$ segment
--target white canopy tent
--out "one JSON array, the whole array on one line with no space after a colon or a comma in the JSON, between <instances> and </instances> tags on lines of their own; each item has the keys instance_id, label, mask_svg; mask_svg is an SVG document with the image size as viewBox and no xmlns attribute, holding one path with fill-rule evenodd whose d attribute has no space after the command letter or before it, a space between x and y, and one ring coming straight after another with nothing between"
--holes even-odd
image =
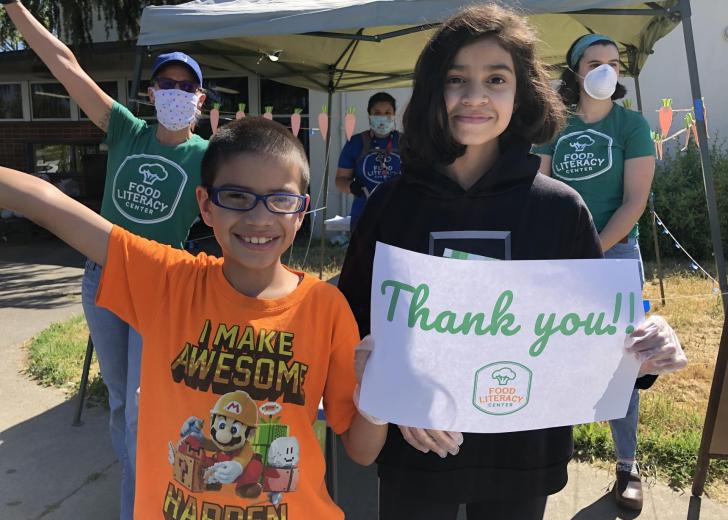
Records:
<instances>
[{"instance_id":1,"label":"white canopy tent","mask_svg":"<svg viewBox=\"0 0 728 520\"><path fill-rule=\"evenodd\" d=\"M145 9L142 16L136 64L136 79L138 83L143 57L150 52L174 48L186 51L212 70L244 71L284 83L329 92L329 108L333 92L409 85L416 60L422 48L438 25L462 7L476 2L469 0L196 0L174 6L153 6ZM607 33L619 43L623 73L635 78L638 109L642 109L638 75L656 41L684 21L690 71L699 129L705 130L692 35L689 0L666 0L638 3L633 0L520 0L504 2L521 8L540 33L539 54L554 67L554 76L559 72L565 54L573 40L587 32ZM712 177L706 148L701 146L706 178L706 191L711 218L711 229L721 285L726 293L725 270L712 189ZM329 140L327 140L323 187L328 187ZM325 220L329 189L323 189L323 216Z\"/></svg>"},{"instance_id":2,"label":"white canopy tent","mask_svg":"<svg viewBox=\"0 0 728 520\"><path fill-rule=\"evenodd\" d=\"M143 11L136 63L136 77L132 92L136 93L144 57L150 52L173 48L186 51L200 61L203 66L220 70L245 71L284 83L328 92L330 105L334 91L409 86L417 57L437 25L464 6L475 2L464 0L196 0L181 5L148 7ZM623 73L637 78L655 42L682 22L700 146L700 150L718 278L726 310L728 289L717 212L691 22L690 0L664 0L639 3L634 0L501 0L524 10L540 34L539 54L557 71L570 44L577 37L588 32L606 33L619 42ZM718 406L718 396L728 362L728 347L719 353L693 493L702 494L709 457L709 446ZM327 139L324 187L328 186L329 141ZM327 205L327 190L323 189L324 219ZM638 104L641 110L639 83L635 81Z\"/></svg>"},{"instance_id":3,"label":"white canopy tent","mask_svg":"<svg viewBox=\"0 0 728 520\"><path fill-rule=\"evenodd\" d=\"M417 57L437 25L469 2L461 0L197 0L180 5L149 7L143 11L138 45L154 47L195 43L187 47L211 67L239 67L284 83L321 90L346 90L408 86ZM529 14L541 37L540 54L549 64L559 64L572 41L588 31L608 34L619 42L624 58L624 73L636 75L657 40L675 27L679 20L667 9L675 0L633 5L634 0L522 0L517 4ZM606 14L605 7L623 6L619 12L640 15L616 18ZM278 61L271 61L267 56L274 56Z\"/></svg>"}]
</instances>

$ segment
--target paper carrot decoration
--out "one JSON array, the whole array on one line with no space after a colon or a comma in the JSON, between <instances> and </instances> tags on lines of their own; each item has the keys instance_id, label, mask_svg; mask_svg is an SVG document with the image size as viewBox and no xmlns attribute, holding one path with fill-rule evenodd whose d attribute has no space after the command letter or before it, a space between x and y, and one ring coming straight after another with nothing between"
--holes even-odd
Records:
<instances>
[{"instance_id":1,"label":"paper carrot decoration","mask_svg":"<svg viewBox=\"0 0 728 520\"><path fill-rule=\"evenodd\" d=\"M321 135L324 141L326 141L328 133L328 106L323 104L321 111L318 116L318 124Z\"/></svg>"},{"instance_id":2,"label":"paper carrot decoration","mask_svg":"<svg viewBox=\"0 0 728 520\"><path fill-rule=\"evenodd\" d=\"M654 143L655 143L655 152L658 160L661 160L663 155L663 150L662 145L663 137L659 134L657 132L651 131L651 135Z\"/></svg>"},{"instance_id":3,"label":"paper carrot decoration","mask_svg":"<svg viewBox=\"0 0 728 520\"><path fill-rule=\"evenodd\" d=\"M265 111L263 117L270 120L273 120L273 106L266 106L264 107Z\"/></svg>"},{"instance_id":4,"label":"paper carrot decoration","mask_svg":"<svg viewBox=\"0 0 728 520\"><path fill-rule=\"evenodd\" d=\"M690 139L690 135L693 125L694 125L692 113L688 113L684 116L685 130L685 141L684 145L681 149L681 151L687 150Z\"/></svg>"},{"instance_id":5,"label":"paper carrot decoration","mask_svg":"<svg viewBox=\"0 0 728 520\"><path fill-rule=\"evenodd\" d=\"M662 137L669 135L669 131L672 123L673 114L672 105L672 98L662 98L662 107L658 110L660 128Z\"/></svg>"},{"instance_id":6,"label":"paper carrot decoration","mask_svg":"<svg viewBox=\"0 0 728 520\"><path fill-rule=\"evenodd\" d=\"M294 136L298 136L300 130L301 124L301 114L304 110L301 108L294 108L294 112L291 116L291 130Z\"/></svg>"},{"instance_id":7,"label":"paper carrot decoration","mask_svg":"<svg viewBox=\"0 0 728 520\"><path fill-rule=\"evenodd\" d=\"M684 116L685 130L685 141L684 145L681 149L681 151L687 150L690 139L690 135L692 123L692 115L693 114L689 113Z\"/></svg>"},{"instance_id":8,"label":"paper carrot decoration","mask_svg":"<svg viewBox=\"0 0 728 520\"><path fill-rule=\"evenodd\" d=\"M218 128L219 124L220 113L219 109L220 107L220 103L214 103L209 115L210 119L210 123L213 135L215 134Z\"/></svg>"},{"instance_id":9,"label":"paper carrot decoration","mask_svg":"<svg viewBox=\"0 0 728 520\"><path fill-rule=\"evenodd\" d=\"M347 140L351 140L356 124L355 107L351 106L347 108L346 114L344 120L345 132Z\"/></svg>"},{"instance_id":10,"label":"paper carrot decoration","mask_svg":"<svg viewBox=\"0 0 728 520\"><path fill-rule=\"evenodd\" d=\"M235 115L235 119L238 120L243 119L245 116L245 110L246 104L244 103L239 103L238 110Z\"/></svg>"},{"instance_id":11,"label":"paper carrot decoration","mask_svg":"<svg viewBox=\"0 0 728 520\"><path fill-rule=\"evenodd\" d=\"M688 113L691 117L692 121L692 123L691 127L693 136L697 145L699 146L699 140L697 130L697 124L698 124L694 117L692 113Z\"/></svg>"},{"instance_id":12,"label":"paper carrot decoration","mask_svg":"<svg viewBox=\"0 0 728 520\"><path fill-rule=\"evenodd\" d=\"M707 107L705 103L704 98L700 98L703 106L703 112L705 127L706 135L708 138L710 137L708 131L708 114Z\"/></svg>"}]
</instances>

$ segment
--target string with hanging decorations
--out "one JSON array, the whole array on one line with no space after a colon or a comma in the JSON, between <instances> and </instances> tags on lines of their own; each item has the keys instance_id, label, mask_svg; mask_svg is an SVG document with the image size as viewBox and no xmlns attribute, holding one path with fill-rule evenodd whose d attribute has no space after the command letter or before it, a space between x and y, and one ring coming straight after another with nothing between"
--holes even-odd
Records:
<instances>
[{"instance_id":1,"label":"string with hanging decorations","mask_svg":"<svg viewBox=\"0 0 728 520\"><path fill-rule=\"evenodd\" d=\"M655 218L655 222L658 228L660 228L662 235L666 236L672 240L674 248L681 251L690 261L690 268L696 272L700 272L713 283L712 294L720 294L720 290L718 285L718 281L704 268L694 258L682 245L666 225L662 219L657 213L656 211L652 211Z\"/></svg>"},{"instance_id":2,"label":"string with hanging decorations","mask_svg":"<svg viewBox=\"0 0 728 520\"><path fill-rule=\"evenodd\" d=\"M699 145L694 108L684 109L677 109L672 106L673 98L662 98L660 107L656 110L658 117L659 131L650 131L655 147L657 160L663 160L663 143L675 139L685 133L684 144L679 150L686 151L692 134L696 145ZM683 252L690 262L690 269L696 272L700 272L713 283L712 294L706 295L691 295L683 297L709 297L713 295L720 295L719 285L716 279L708 273L682 245L677 239L651 205L650 210L654 217L656 226L661 230L661 234L668 237L672 240L674 248ZM670 133L676 113L684 113L683 119L684 127L671 134ZM706 136L710 137L707 132L708 118L704 98L701 98L704 112L704 117L706 128ZM624 99L623 106L628 109L632 110L632 103L631 99ZM663 304L665 298L663 293Z\"/></svg>"},{"instance_id":3,"label":"string with hanging decorations","mask_svg":"<svg viewBox=\"0 0 728 520\"><path fill-rule=\"evenodd\" d=\"M210 123L213 136L219 127L234 120L239 120L249 115L245 113L246 103L239 103L237 112L224 111L220 110L221 103L214 103L210 110L199 110L199 116L208 118ZM328 132L328 108L325 104L318 116L318 127L305 127L301 125L303 113L303 108L298 107L294 107L293 112L288 115L291 120L291 126L288 127L294 135L298 136L301 130L308 131L312 136L318 131L325 142ZM346 132L347 140L350 140L352 134L356 124L355 108L353 106L348 108L345 117ZM274 106L265 106L263 114L261 116L272 121L275 117L283 117L283 114L274 113ZM153 104L147 101L135 99L130 101L137 104L154 108Z\"/></svg>"},{"instance_id":4,"label":"string with hanging decorations","mask_svg":"<svg viewBox=\"0 0 728 520\"><path fill-rule=\"evenodd\" d=\"M658 114L659 129L656 131L651 131L651 136L655 146L656 158L662 161L664 153L663 144L673 139L677 140L681 135L685 134L684 143L679 151L686 151L692 134L695 144L699 144L694 108L682 109L673 108L671 98L661 98L662 106L656 110ZM671 129L673 125L674 116L679 113L684 113L683 120L683 128L670 134ZM709 138L707 131L707 107L702 97L705 122L706 126L706 134ZM625 100L624 103L625 108L631 108L631 100Z\"/></svg>"}]
</instances>

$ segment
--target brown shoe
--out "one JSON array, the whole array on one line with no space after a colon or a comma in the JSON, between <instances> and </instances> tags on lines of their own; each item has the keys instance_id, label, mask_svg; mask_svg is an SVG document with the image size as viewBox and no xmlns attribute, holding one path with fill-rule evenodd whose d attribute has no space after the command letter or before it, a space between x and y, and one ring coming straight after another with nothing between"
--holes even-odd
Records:
<instances>
[{"instance_id":1,"label":"brown shoe","mask_svg":"<svg viewBox=\"0 0 728 520\"><path fill-rule=\"evenodd\" d=\"M614 486L615 499L618 506L628 510L639 511L643 508L643 497L641 480L640 476L627 471L618 471L616 473L616 482Z\"/></svg>"}]
</instances>

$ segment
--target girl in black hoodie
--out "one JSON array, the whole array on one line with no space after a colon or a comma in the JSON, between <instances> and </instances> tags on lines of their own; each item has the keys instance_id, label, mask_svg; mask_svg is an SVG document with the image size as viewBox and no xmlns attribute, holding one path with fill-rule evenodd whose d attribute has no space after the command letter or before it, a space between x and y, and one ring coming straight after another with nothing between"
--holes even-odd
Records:
<instances>
[{"instance_id":1,"label":"girl in black hoodie","mask_svg":"<svg viewBox=\"0 0 728 520\"><path fill-rule=\"evenodd\" d=\"M362 218L351 239L339 284L357 319L362 337L369 334L372 264L377 241L418 252L439 255L447 248L490 257L525 260L602 258L600 242L589 213L578 194L564 184L538 174L539 158L529 153L531 143L549 142L565 123L565 108L550 86L545 69L535 55L535 35L522 16L497 4L467 8L443 24L422 51L415 69L412 97L404 115L403 175L379 186L367 203ZM379 457L380 519L456 519L459 504L467 504L468 518L509 519L543 518L547 495L560 491L567 481L567 465L573 450L571 426L500 434L462 434L390 425L386 443ZM474 240L472 231L487 232Z\"/></svg>"}]
</instances>

